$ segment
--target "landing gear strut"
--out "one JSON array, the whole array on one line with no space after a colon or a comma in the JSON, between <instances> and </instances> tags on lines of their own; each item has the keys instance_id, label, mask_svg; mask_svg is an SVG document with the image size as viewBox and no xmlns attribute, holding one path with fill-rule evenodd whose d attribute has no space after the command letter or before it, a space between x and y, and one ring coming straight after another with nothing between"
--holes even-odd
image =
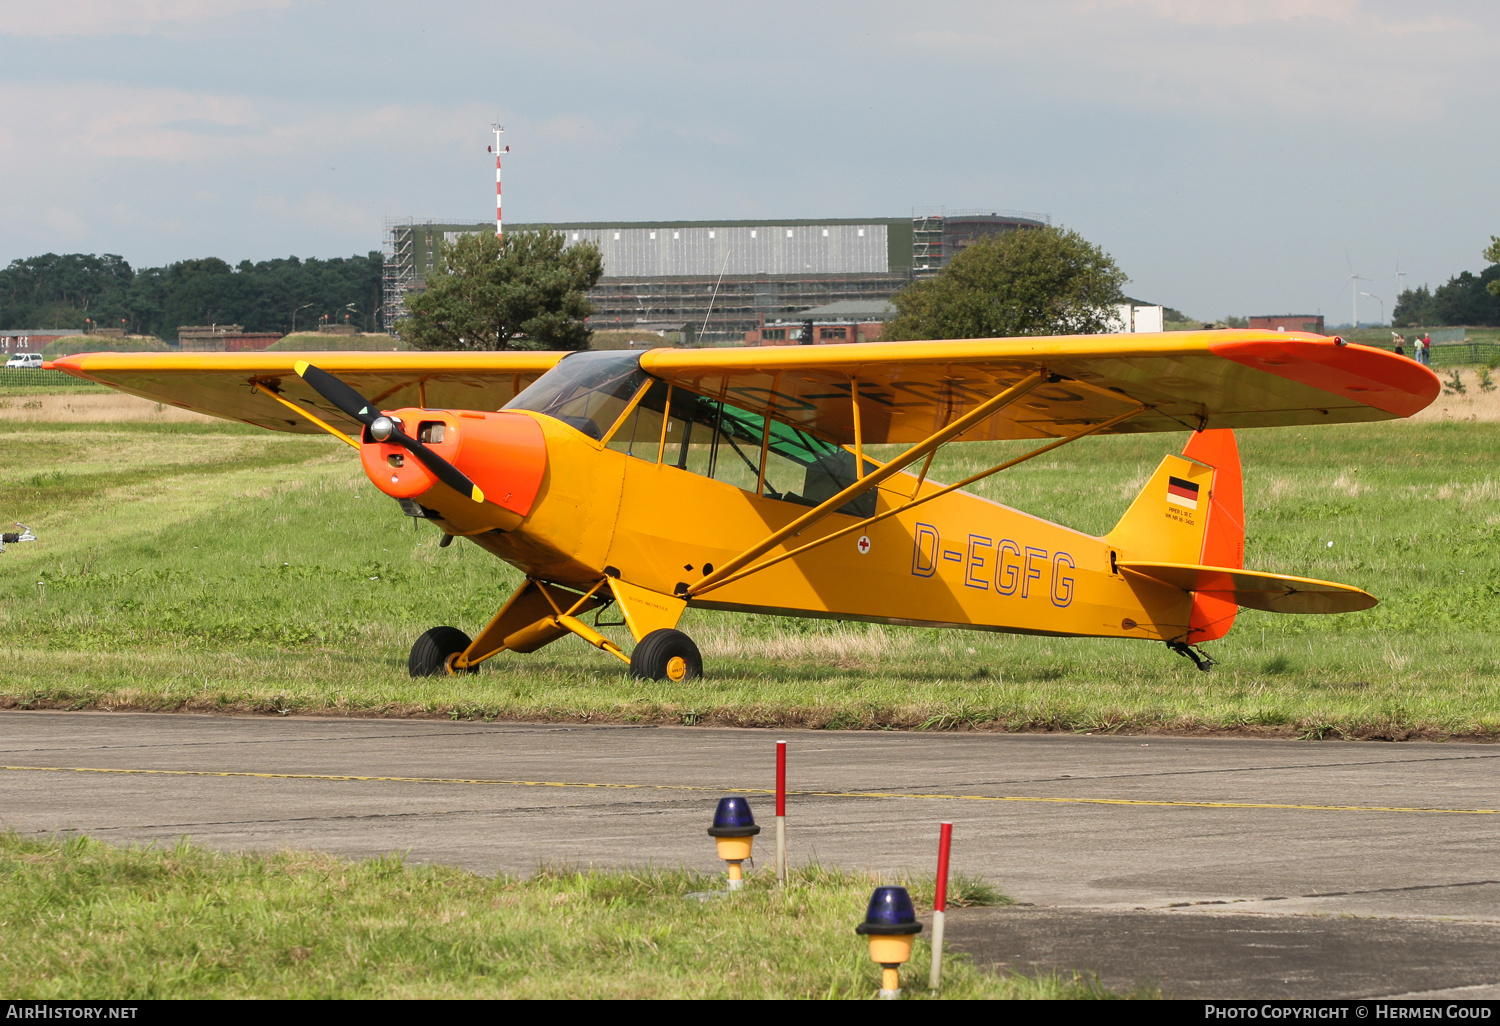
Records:
<instances>
[{"instance_id":1,"label":"landing gear strut","mask_svg":"<svg viewBox=\"0 0 1500 1026\"><path fill-rule=\"evenodd\" d=\"M1216 662L1211 657L1200 649L1196 649L1183 641L1168 641L1166 646L1174 652L1191 660L1199 671L1208 672Z\"/></svg>"}]
</instances>

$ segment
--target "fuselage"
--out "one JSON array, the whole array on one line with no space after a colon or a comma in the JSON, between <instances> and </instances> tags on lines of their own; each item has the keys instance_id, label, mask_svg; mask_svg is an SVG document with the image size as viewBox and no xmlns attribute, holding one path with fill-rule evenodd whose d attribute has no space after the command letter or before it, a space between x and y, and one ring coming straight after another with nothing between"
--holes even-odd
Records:
<instances>
[{"instance_id":1,"label":"fuselage","mask_svg":"<svg viewBox=\"0 0 1500 1026\"><path fill-rule=\"evenodd\" d=\"M1047 634L1176 638L1185 631L1192 600L1180 590L1128 581L1110 566L1136 555L1091 536L962 491L955 491L694 598L693 606L752 612ZM671 466L596 447L572 429L556 422L546 426L549 471L535 510L516 531L474 538L492 552L533 576L562 583L589 584L610 567L631 583L668 595L700 579L807 510ZM915 498L917 475L901 473L877 489L872 512L883 512ZM797 547L857 523L857 517L835 512L786 544ZM933 493L942 485L926 480L917 494Z\"/></svg>"}]
</instances>

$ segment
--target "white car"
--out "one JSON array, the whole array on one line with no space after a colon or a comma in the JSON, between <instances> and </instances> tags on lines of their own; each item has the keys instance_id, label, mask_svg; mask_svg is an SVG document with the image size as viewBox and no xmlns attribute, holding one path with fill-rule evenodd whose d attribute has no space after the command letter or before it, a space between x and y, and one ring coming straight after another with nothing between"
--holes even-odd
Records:
<instances>
[{"instance_id":1,"label":"white car","mask_svg":"<svg viewBox=\"0 0 1500 1026\"><path fill-rule=\"evenodd\" d=\"M41 368L43 363L43 356L39 353L23 353L12 356L5 364L5 369L18 368Z\"/></svg>"}]
</instances>

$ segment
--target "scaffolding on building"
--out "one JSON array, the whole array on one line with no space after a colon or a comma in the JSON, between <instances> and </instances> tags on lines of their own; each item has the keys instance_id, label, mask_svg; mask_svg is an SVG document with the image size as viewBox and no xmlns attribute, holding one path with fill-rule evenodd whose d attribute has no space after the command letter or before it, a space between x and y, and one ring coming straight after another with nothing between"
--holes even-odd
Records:
<instances>
[{"instance_id":1,"label":"scaffolding on building","mask_svg":"<svg viewBox=\"0 0 1500 1026\"><path fill-rule=\"evenodd\" d=\"M752 275L604 278L588 294L594 309L586 324L594 331L632 330L648 327L680 333L685 344L742 344L745 334L768 322L793 318L802 311L840 300L884 300L911 281L907 270L881 273L783 275Z\"/></svg>"},{"instance_id":2,"label":"scaffolding on building","mask_svg":"<svg viewBox=\"0 0 1500 1026\"><path fill-rule=\"evenodd\" d=\"M415 232L415 222L411 219L398 219L386 218L384 225L383 240L382 325L384 332L394 336L399 319L405 314L405 294L416 282L413 239Z\"/></svg>"},{"instance_id":3,"label":"scaffolding on building","mask_svg":"<svg viewBox=\"0 0 1500 1026\"><path fill-rule=\"evenodd\" d=\"M920 276L930 276L944 265L942 241L944 214L928 214L913 217L913 272Z\"/></svg>"},{"instance_id":4,"label":"scaffolding on building","mask_svg":"<svg viewBox=\"0 0 1500 1026\"><path fill-rule=\"evenodd\" d=\"M1050 214L1046 213L978 208L953 209L941 207L927 210L913 209L913 275L918 278L934 277L965 246L981 235L992 234L1021 227L1039 227L1050 224ZM959 223L968 226L968 230L954 230Z\"/></svg>"}]
</instances>

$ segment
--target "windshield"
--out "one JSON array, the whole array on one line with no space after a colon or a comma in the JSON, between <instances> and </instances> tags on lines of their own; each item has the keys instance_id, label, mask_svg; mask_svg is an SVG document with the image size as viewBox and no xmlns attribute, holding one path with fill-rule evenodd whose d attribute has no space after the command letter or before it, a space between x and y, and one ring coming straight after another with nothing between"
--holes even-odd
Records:
<instances>
[{"instance_id":1,"label":"windshield","mask_svg":"<svg viewBox=\"0 0 1500 1026\"><path fill-rule=\"evenodd\" d=\"M576 353L565 358L504 406L504 410L526 410L544 414L564 422L596 440L601 440L648 376L639 367L641 352L604 351Z\"/></svg>"}]
</instances>

